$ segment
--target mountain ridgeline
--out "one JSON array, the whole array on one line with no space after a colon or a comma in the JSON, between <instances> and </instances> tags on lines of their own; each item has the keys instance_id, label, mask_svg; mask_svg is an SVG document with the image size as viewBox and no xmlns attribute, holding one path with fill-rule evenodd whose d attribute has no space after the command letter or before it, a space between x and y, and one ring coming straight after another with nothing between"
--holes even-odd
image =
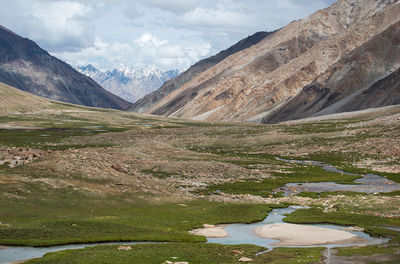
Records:
<instances>
[{"instance_id":1,"label":"mountain ridgeline","mask_svg":"<svg viewBox=\"0 0 400 264\"><path fill-rule=\"evenodd\" d=\"M250 37L214 57L200 61L184 73L169 81L157 91L138 101L131 109L135 111L167 116L212 121L246 121L268 123L274 123L288 120L385 106L400 103L399 77L400 61L399 38L400 2L396 0L340 0L329 7L316 12L305 19L294 21L272 34L264 32Z\"/></svg>"},{"instance_id":2,"label":"mountain ridgeline","mask_svg":"<svg viewBox=\"0 0 400 264\"><path fill-rule=\"evenodd\" d=\"M47 52L39 47L36 43L26 38L21 37L9 30L0 26L0 82L31 93L54 100L88 106L119 109L124 110L130 107L130 103L107 91L90 78L80 73L64 62L52 56Z\"/></svg>"}]
</instances>

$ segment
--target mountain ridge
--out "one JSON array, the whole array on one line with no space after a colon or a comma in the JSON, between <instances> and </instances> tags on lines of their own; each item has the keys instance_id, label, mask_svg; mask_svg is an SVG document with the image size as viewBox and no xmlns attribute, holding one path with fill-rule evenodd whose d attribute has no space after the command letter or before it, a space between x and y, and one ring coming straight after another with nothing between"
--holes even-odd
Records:
<instances>
[{"instance_id":1,"label":"mountain ridge","mask_svg":"<svg viewBox=\"0 0 400 264\"><path fill-rule=\"evenodd\" d=\"M283 107L273 114L262 121L265 123L274 123L291 119L296 119L353 111L362 110L373 107L379 107L397 104L400 104L400 80L399 76L400 70L400 22L397 22L381 33L376 35L370 40L354 50L340 60L308 86L304 87L302 91ZM354 65L354 61L359 62L359 65Z\"/></svg>"},{"instance_id":2,"label":"mountain ridge","mask_svg":"<svg viewBox=\"0 0 400 264\"><path fill-rule=\"evenodd\" d=\"M54 100L94 107L112 108L122 110L131 107L129 103L104 89L90 78L83 75L64 62L51 55L46 51L42 49L33 41L22 37L4 27L0 27L0 81L16 88Z\"/></svg>"},{"instance_id":3,"label":"mountain ridge","mask_svg":"<svg viewBox=\"0 0 400 264\"><path fill-rule=\"evenodd\" d=\"M245 49L257 43L275 32L258 32L238 42L234 45L225 50L224 50L213 56L199 61L192 66L187 70L181 74L171 80L167 81L160 89L144 97L134 104L130 110L135 112L148 113L153 113L150 109L155 103L159 102L162 98L176 90L181 86L188 82L192 78L200 73L205 71L231 55L237 52Z\"/></svg>"},{"instance_id":4,"label":"mountain ridge","mask_svg":"<svg viewBox=\"0 0 400 264\"><path fill-rule=\"evenodd\" d=\"M305 19L294 21L248 48L232 54L210 68L194 76L176 89L165 95L147 108L146 113L182 118L200 119L210 121L253 121L260 122L278 109L282 107L320 76L327 71L342 58L388 28L400 19L400 6L398 2L389 0L341 0L336 3L311 15Z\"/></svg>"}]
</instances>

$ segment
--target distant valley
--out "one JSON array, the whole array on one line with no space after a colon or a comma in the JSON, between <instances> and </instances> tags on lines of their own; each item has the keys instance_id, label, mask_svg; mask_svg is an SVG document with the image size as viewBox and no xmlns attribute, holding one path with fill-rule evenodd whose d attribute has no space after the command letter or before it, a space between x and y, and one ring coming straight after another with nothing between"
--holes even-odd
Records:
<instances>
[{"instance_id":1,"label":"distant valley","mask_svg":"<svg viewBox=\"0 0 400 264\"><path fill-rule=\"evenodd\" d=\"M213 56L200 60L185 71L161 71L154 67L137 68L112 66L135 60L137 55L149 56L145 49L164 51L152 53L161 66L162 55L189 57L183 65L168 59L167 64L185 67L212 51L193 52L192 56L173 41L147 34L134 44L136 24L123 31L116 22L125 14L106 20L109 27L128 38L131 44L116 50L104 42L107 51L81 47L83 53L66 54L49 50L75 65L88 61L111 70L100 70L89 64L75 68L50 54L34 42L0 26L0 263L49 264L221 264L244 263L261 264L372 263L399 264L400 258L400 0L339 0L328 7L279 29L254 33ZM86 25L98 18L88 18L107 9L113 13L127 2L140 12L144 1L94 1L82 1L73 8L88 7L88 16L74 15ZM231 11L225 4L246 4L250 1L184 1L187 6L198 12L204 3ZM62 4L54 7L54 13L43 12L52 24L57 22L56 14L67 13L67 1L31 1ZM261 1L251 1L253 7L261 3L281 17L273 5L289 2L301 6L301 1ZM268 10L261 9L260 25L271 18L267 16ZM79 31L68 17L65 28ZM170 23L163 21L160 26L169 34ZM227 13L217 10L218 24ZM30 1L7 1L7 11L14 2L25 3ZM61 33L60 42L65 45L70 44ZM138 61L151 66L152 58ZM184 9L183 2L177 1L175 8ZM318 1L303 0L303 4L313 4ZM183 26L184 37L191 38ZM97 28L102 30L104 23L97 23ZM150 15L159 15L152 7ZM253 18L254 12L249 9L247 14ZM91 37L84 32L82 40ZM212 39L211 32L203 37ZM146 1L159 4L166 1ZM107 60L107 55L117 60Z\"/></svg>"}]
</instances>

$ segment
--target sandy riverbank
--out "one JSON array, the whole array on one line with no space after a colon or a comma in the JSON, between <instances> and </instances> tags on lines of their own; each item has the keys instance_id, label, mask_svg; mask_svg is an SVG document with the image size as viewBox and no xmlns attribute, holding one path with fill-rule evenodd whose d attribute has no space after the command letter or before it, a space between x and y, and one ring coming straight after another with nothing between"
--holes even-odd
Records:
<instances>
[{"instance_id":1,"label":"sandy riverbank","mask_svg":"<svg viewBox=\"0 0 400 264\"><path fill-rule=\"evenodd\" d=\"M279 240L280 242L272 245L277 246L309 246L314 245L337 244L347 244L360 243L366 240L349 232L334 229L319 227L300 225L281 223L273 224L260 227L254 230L254 231L259 237Z\"/></svg>"},{"instance_id":2,"label":"sandy riverbank","mask_svg":"<svg viewBox=\"0 0 400 264\"><path fill-rule=\"evenodd\" d=\"M224 238L229 236L229 234L223 229L228 226L226 225L216 225L218 226L210 225L204 225L204 228L192 230L193 231L189 231L189 233L195 235L204 236L207 238Z\"/></svg>"}]
</instances>

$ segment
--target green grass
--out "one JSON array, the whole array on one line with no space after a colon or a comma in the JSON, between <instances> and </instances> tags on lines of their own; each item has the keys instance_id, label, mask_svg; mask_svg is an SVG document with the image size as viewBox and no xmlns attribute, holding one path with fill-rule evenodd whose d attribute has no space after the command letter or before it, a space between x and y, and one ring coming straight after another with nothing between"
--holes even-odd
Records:
<instances>
[{"instance_id":1,"label":"green grass","mask_svg":"<svg viewBox=\"0 0 400 264\"><path fill-rule=\"evenodd\" d=\"M384 196L400 196L400 191L393 191L395 192L384 193L380 193L379 195Z\"/></svg>"},{"instance_id":2,"label":"green grass","mask_svg":"<svg viewBox=\"0 0 400 264\"><path fill-rule=\"evenodd\" d=\"M0 225L0 244L41 246L50 245L76 243L110 241L165 241L188 242L204 242L205 238L188 234L188 230L200 227L204 224L233 223L239 222L246 223L263 220L271 209L269 206L257 204L229 204L199 200L185 203L186 207L170 202L164 202L154 203L145 201L146 197L140 198L138 194L128 194L117 197L113 196L95 196L76 191L72 188L48 188L47 184L33 183L18 184L0 184L1 195L0 222L10 224L10 227Z\"/></svg>"},{"instance_id":3,"label":"green grass","mask_svg":"<svg viewBox=\"0 0 400 264\"><path fill-rule=\"evenodd\" d=\"M276 248L272 251L261 255L256 259L261 263L280 264L301 263L305 264L306 263L319 263L323 258L321 253L325 248L316 247L314 248Z\"/></svg>"},{"instance_id":4,"label":"green grass","mask_svg":"<svg viewBox=\"0 0 400 264\"><path fill-rule=\"evenodd\" d=\"M350 128L346 128L346 124L347 125L351 123L350 121L340 121L336 120L334 121L330 120L332 121L320 121L312 123L308 123L291 125L285 125L281 126L284 132L294 134L300 134L321 133L337 132Z\"/></svg>"},{"instance_id":5,"label":"green grass","mask_svg":"<svg viewBox=\"0 0 400 264\"><path fill-rule=\"evenodd\" d=\"M359 214L353 214L341 211L335 212L324 213L321 209L315 207L308 209L300 209L289 215L285 219L285 221L292 223L314 224L323 223L329 224L348 225L355 225L368 228L378 226L400 226L400 218L386 218L375 216Z\"/></svg>"},{"instance_id":6,"label":"green grass","mask_svg":"<svg viewBox=\"0 0 400 264\"><path fill-rule=\"evenodd\" d=\"M104 131L81 129L57 128L49 128L47 129L0 129L0 145L18 147L23 147L28 146L33 148L49 150L63 150L71 148L99 147L103 147L114 146L110 143L84 144L67 144L59 143L64 140L69 138L81 136L90 136L101 133L108 132L112 132L109 130Z\"/></svg>"},{"instance_id":7,"label":"green grass","mask_svg":"<svg viewBox=\"0 0 400 264\"><path fill-rule=\"evenodd\" d=\"M384 246L369 246L355 247L341 248L337 248L337 254L335 255L342 256L352 256L356 255L369 256L376 254L386 254L391 255L395 253L396 249L392 247L387 247L386 245Z\"/></svg>"},{"instance_id":8,"label":"green grass","mask_svg":"<svg viewBox=\"0 0 400 264\"><path fill-rule=\"evenodd\" d=\"M100 263L104 264L108 263L117 264L160 264L166 261L176 262L185 261L191 264L225 264L240 263L238 260L242 257L248 257L253 259L252 263L292 264L303 263L316 263L322 259L321 252L322 248L309 248L305 249L287 248L279 248L267 253L257 256L255 254L266 249L258 246L247 245L229 246L209 244L143 244L141 245L133 245L131 251L117 251L118 246L100 246L78 250L70 250L47 254L42 258L25 262L28 264L55 264L59 263L72 264L96 264ZM241 251L242 254L234 253L234 251Z\"/></svg>"}]
</instances>

